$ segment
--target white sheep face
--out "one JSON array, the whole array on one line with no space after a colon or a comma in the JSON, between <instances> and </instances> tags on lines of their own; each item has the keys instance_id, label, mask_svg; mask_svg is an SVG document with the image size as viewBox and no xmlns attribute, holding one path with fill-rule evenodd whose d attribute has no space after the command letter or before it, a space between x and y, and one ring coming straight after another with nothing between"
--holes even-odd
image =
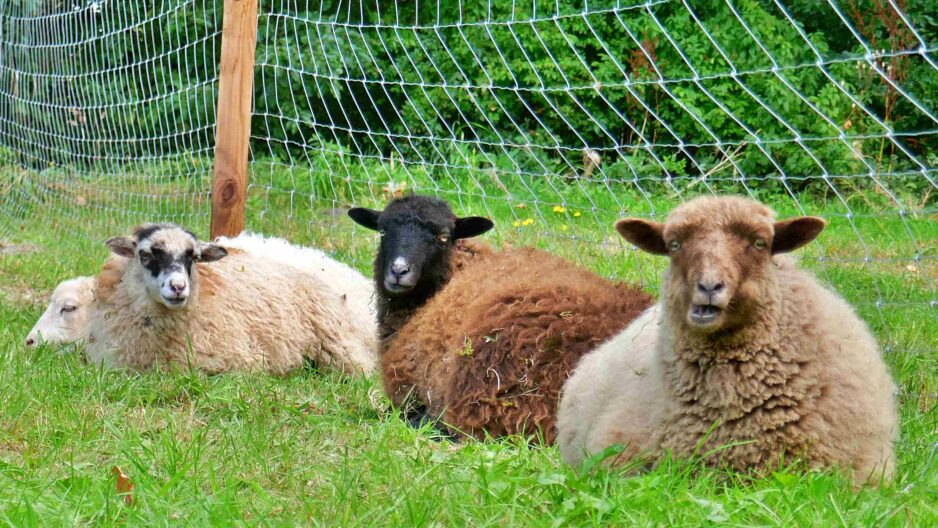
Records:
<instances>
[{"instance_id":1,"label":"white sheep face","mask_svg":"<svg viewBox=\"0 0 938 528\"><path fill-rule=\"evenodd\" d=\"M148 224L137 229L133 239L125 237L116 237L109 240L108 245L115 254L132 259L139 269L127 272L137 272L149 298L153 301L171 310L177 310L185 308L189 301L193 286L194 263L198 261L210 262L224 257L227 253L222 247L199 242L192 233L170 224Z\"/></svg>"},{"instance_id":2,"label":"white sheep face","mask_svg":"<svg viewBox=\"0 0 938 528\"><path fill-rule=\"evenodd\" d=\"M79 277L61 282L53 292L48 307L28 334L25 345L29 347L37 347L43 342L55 345L60 345L84 339L87 334L86 320L93 300L93 291L94 279L90 277Z\"/></svg>"},{"instance_id":3,"label":"white sheep face","mask_svg":"<svg viewBox=\"0 0 938 528\"><path fill-rule=\"evenodd\" d=\"M192 265L196 258L196 240L187 234L171 230L161 230L150 237L139 241L137 245L137 257L140 264L144 269L143 282L151 299L162 304L170 309L179 309L185 307L191 292L191 281Z\"/></svg>"}]
</instances>

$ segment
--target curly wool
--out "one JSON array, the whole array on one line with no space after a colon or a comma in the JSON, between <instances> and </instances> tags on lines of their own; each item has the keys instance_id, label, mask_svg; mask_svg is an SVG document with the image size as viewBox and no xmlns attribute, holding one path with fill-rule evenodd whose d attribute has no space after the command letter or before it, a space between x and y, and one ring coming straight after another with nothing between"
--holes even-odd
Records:
<instances>
[{"instance_id":1,"label":"curly wool","mask_svg":"<svg viewBox=\"0 0 938 528\"><path fill-rule=\"evenodd\" d=\"M667 450L682 458L703 452L707 463L739 470L770 471L784 461L798 459L812 467L840 467L852 471L856 483L893 475L895 465L893 445L899 435L894 386L876 342L866 325L840 296L820 284L812 275L797 268L789 257L776 255L759 267L751 255L736 253L728 246L706 248L719 255L688 255L689 262L700 262L702 256L725 268L720 276L731 277L734 266L745 271L734 302L746 307L733 315L746 317L742 327L710 334L691 331L687 322L686 294L697 285L687 279L687 271L673 261L666 272L659 304L609 343L584 359L565 388L560 407L559 441L564 460L573 465L615 443L626 444L626 451L613 462L625 463L642 453L655 456ZM699 198L674 211L665 225L680 229L763 229L772 226L775 213L758 203L737 198Z\"/></svg>"},{"instance_id":2,"label":"curly wool","mask_svg":"<svg viewBox=\"0 0 938 528\"><path fill-rule=\"evenodd\" d=\"M376 367L374 322L363 327L348 317L348 299L316 276L274 260L232 249L227 257L215 263L198 263L193 267L191 299L185 309L172 311L148 299L135 265L127 258L111 256L96 279L95 300L89 319L89 339L85 350L89 359L97 363L140 370L160 365L191 365L207 373L221 373L235 370L264 371L280 374L302 367L307 361L351 374L371 373Z\"/></svg>"},{"instance_id":3,"label":"curly wool","mask_svg":"<svg viewBox=\"0 0 938 528\"><path fill-rule=\"evenodd\" d=\"M383 343L382 370L386 392L395 404L405 406L409 396L417 399L431 416L439 416L454 432L477 437L540 433L548 444L555 440L556 406L560 388L580 358L621 329L653 302L647 294L628 286L615 284L561 259L533 249L509 249L498 252L474 253L471 259L458 261L461 268L444 287Z\"/></svg>"},{"instance_id":4,"label":"curly wool","mask_svg":"<svg viewBox=\"0 0 938 528\"><path fill-rule=\"evenodd\" d=\"M352 324L361 331L374 333L376 316L374 283L353 268L331 257L320 249L295 245L283 239L245 232L233 238L219 237L215 243L229 249L234 248L293 266L318 277L343 297Z\"/></svg>"},{"instance_id":5,"label":"curly wool","mask_svg":"<svg viewBox=\"0 0 938 528\"><path fill-rule=\"evenodd\" d=\"M731 340L703 344L676 328L675 313L664 318L658 352L663 376L674 404L657 434L661 447L680 456L689 456L704 438L701 452L720 446L755 440L710 454L706 459L709 463L740 469L771 469L784 460L796 457L812 467L837 466L853 470L857 483L881 476L891 477L895 468L893 445L899 433L895 402L895 387L884 364L874 337L848 304L807 273L799 270L785 257L775 257L774 283L766 290L778 292L767 296L756 321Z\"/></svg>"}]
</instances>

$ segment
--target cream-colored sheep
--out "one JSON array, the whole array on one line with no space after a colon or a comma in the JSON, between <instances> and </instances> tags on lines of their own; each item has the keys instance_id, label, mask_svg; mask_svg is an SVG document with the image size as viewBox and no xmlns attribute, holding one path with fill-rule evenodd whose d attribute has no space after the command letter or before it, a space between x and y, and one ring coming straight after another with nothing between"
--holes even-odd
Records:
<instances>
[{"instance_id":1,"label":"cream-colored sheep","mask_svg":"<svg viewBox=\"0 0 938 528\"><path fill-rule=\"evenodd\" d=\"M226 248L236 248L255 255L295 267L318 276L328 283L348 300L349 317L357 328L367 329L375 326L376 314L373 282L352 268L330 257L320 250L294 245L282 239L251 233L243 233L235 238L219 237L215 243ZM37 347L41 343L60 345L83 340L87 337L87 317L94 299L94 288L95 277L78 277L61 282L53 292L46 310L28 334L26 342L27 347Z\"/></svg>"},{"instance_id":2,"label":"cream-colored sheep","mask_svg":"<svg viewBox=\"0 0 938 528\"><path fill-rule=\"evenodd\" d=\"M46 310L38 320L27 336L26 343L27 347L36 347L43 343L47 343L51 345L61 345L81 340L87 336L87 317L93 297L94 277L79 277L64 281L57 286L53 292Z\"/></svg>"},{"instance_id":3,"label":"cream-colored sheep","mask_svg":"<svg viewBox=\"0 0 938 528\"><path fill-rule=\"evenodd\" d=\"M597 453L614 444L623 446L624 450L615 460L628 461L644 455L652 457L657 448L657 440L654 434L663 417L668 399L659 373L654 371L655 345L659 336L661 308L654 304L623 331L587 355L578 363L574 372L564 385L557 417L558 442L563 459L571 465L579 466L587 455Z\"/></svg>"},{"instance_id":4,"label":"cream-colored sheep","mask_svg":"<svg viewBox=\"0 0 938 528\"><path fill-rule=\"evenodd\" d=\"M146 369L158 364L191 365L211 374L235 370L264 370L280 374L303 366L306 361L351 373L372 373L376 364L376 335L374 322L364 328L349 316L347 295L337 292L323 278L263 256L200 242L190 233L170 224L147 224L137 229L132 237L116 237L107 242L114 254L96 279L96 301L89 317L89 336L85 351L91 361L135 369Z\"/></svg>"},{"instance_id":5,"label":"cream-colored sheep","mask_svg":"<svg viewBox=\"0 0 938 528\"><path fill-rule=\"evenodd\" d=\"M874 337L846 302L779 253L791 252L816 238L825 222L811 216L776 222L772 210L748 199L730 198L698 198L675 209L664 224L638 219L621 220L616 226L622 236L645 251L671 257L662 285L660 323L654 343L648 391L660 382L666 391L663 416L649 445L685 457L699 451L708 463L759 472L771 469L781 461L801 460L813 467L839 467L851 472L857 484L893 475L895 464L893 448L898 432L894 387ZM579 404L582 420L574 416L561 427L562 451L571 464L621 438L640 437L645 422L634 422L639 403L594 399L583 388L590 384L610 386L628 375L619 364L637 360L621 357L644 354L648 345L596 350L607 357L607 370L596 368L591 357L575 372L563 397ZM562 400L561 409L574 404ZM578 379L593 374L597 379Z\"/></svg>"}]
</instances>

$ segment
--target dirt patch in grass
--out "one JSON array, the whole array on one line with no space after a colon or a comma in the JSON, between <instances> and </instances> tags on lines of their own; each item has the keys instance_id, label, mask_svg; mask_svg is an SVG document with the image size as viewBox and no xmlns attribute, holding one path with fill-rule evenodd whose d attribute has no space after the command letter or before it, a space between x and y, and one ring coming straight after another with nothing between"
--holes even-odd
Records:
<instances>
[{"instance_id":1,"label":"dirt patch in grass","mask_svg":"<svg viewBox=\"0 0 938 528\"><path fill-rule=\"evenodd\" d=\"M0 255L13 255L27 253L31 253L39 250L39 247L31 244L11 244L0 240Z\"/></svg>"},{"instance_id":2,"label":"dirt patch in grass","mask_svg":"<svg viewBox=\"0 0 938 528\"><path fill-rule=\"evenodd\" d=\"M48 298L50 292L41 291L31 288L23 283L21 277L0 271L0 299L15 305L24 306L35 306L44 303Z\"/></svg>"},{"instance_id":3,"label":"dirt patch in grass","mask_svg":"<svg viewBox=\"0 0 938 528\"><path fill-rule=\"evenodd\" d=\"M34 306L44 303L47 296L45 294L24 286L13 284L0 284L0 298L4 298L11 303L18 305Z\"/></svg>"}]
</instances>

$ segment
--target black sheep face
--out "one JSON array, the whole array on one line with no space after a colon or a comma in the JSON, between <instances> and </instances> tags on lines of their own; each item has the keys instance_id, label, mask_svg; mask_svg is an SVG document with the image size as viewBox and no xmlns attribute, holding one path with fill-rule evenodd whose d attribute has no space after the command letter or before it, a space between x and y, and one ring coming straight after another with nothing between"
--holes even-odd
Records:
<instances>
[{"instance_id":1,"label":"black sheep face","mask_svg":"<svg viewBox=\"0 0 938 528\"><path fill-rule=\"evenodd\" d=\"M448 279L449 261L455 240L479 235L494 227L492 221L482 217L456 218L446 201L424 196L409 196L393 200L383 211L361 208L353 208L347 213L356 223L380 233L381 240L374 266L375 281L380 293L392 297L427 296L435 292Z\"/></svg>"}]
</instances>

